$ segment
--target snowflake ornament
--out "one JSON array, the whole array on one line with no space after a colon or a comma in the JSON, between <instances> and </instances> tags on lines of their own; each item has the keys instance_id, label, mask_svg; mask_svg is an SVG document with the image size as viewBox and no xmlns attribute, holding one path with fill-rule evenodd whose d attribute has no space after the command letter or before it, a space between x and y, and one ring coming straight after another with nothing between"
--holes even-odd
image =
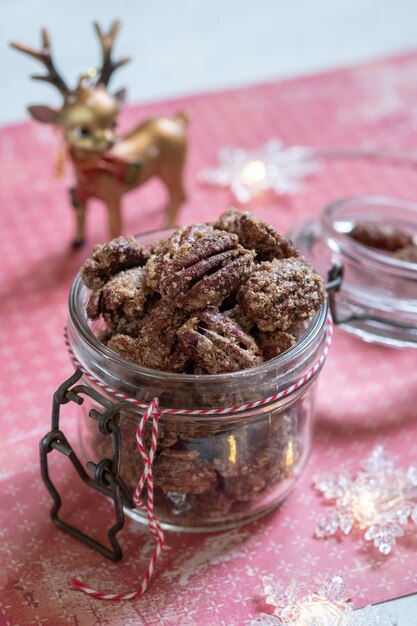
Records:
<instances>
[{"instance_id":1,"label":"snowflake ornament","mask_svg":"<svg viewBox=\"0 0 417 626\"><path fill-rule=\"evenodd\" d=\"M363 529L365 540L372 541L374 545L384 556L390 553L398 538L404 536L404 529L410 522L417 525L417 465L412 466L405 472L395 467L392 459L386 455L382 446L377 446L363 464L354 479L344 475L321 474L314 479L314 486L321 494L330 507L319 519L316 531L317 538L325 538L341 533L347 535L355 528Z\"/></svg>"},{"instance_id":2,"label":"snowflake ornament","mask_svg":"<svg viewBox=\"0 0 417 626\"><path fill-rule=\"evenodd\" d=\"M273 615L262 613L257 619L250 622L249 626L386 626L394 626L388 618L377 616L371 605L359 611L354 611L352 604L346 599L344 581L340 576L334 576L329 580L318 586L317 591L309 591L303 583L293 583L287 587L269 577L263 577L264 591L266 602L274 607Z\"/></svg>"},{"instance_id":3,"label":"snowflake ornament","mask_svg":"<svg viewBox=\"0 0 417 626\"><path fill-rule=\"evenodd\" d=\"M272 139L264 145L254 150L226 147L219 150L218 155L219 166L214 168L206 168L200 171L198 176L199 182L230 189L237 201L242 204L248 203L259 194L266 191L272 191L279 196L298 192L304 180L319 168L319 162L311 149L299 146L284 147L283 143L276 139Z\"/></svg>"}]
</instances>

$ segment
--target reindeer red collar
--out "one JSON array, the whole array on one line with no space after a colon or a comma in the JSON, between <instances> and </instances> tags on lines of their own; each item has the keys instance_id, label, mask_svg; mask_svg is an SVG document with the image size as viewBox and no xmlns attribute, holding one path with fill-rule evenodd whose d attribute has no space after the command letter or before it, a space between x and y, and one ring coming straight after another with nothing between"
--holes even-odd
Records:
<instances>
[{"instance_id":1,"label":"reindeer red collar","mask_svg":"<svg viewBox=\"0 0 417 626\"><path fill-rule=\"evenodd\" d=\"M76 229L73 244L75 248L81 246L85 238L85 219L88 200L93 197L102 200L108 207L110 236L114 238L122 234L121 199L124 194L140 185L153 176L159 177L165 185L169 196L166 225L171 226L175 224L178 209L185 198L183 175L187 149L186 131L187 117L183 112L172 118L156 118L147 120L123 136L117 137L115 132L120 103L124 95L123 90L113 94L108 91L107 86L114 71L129 61L126 57L118 61L112 59L112 49L120 24L117 20L112 25L108 34L104 33L99 25L95 24L102 51L102 66L100 71L92 70L80 79L76 89L71 90L57 71L52 58L49 36L46 30L42 31L43 48L39 51L13 42L11 46L33 57L45 66L48 74L32 78L48 82L57 88L63 96L63 106L58 110L45 105L29 106L29 113L39 122L57 124L62 130L75 171L77 185L71 190L71 199L76 212Z\"/></svg>"}]
</instances>

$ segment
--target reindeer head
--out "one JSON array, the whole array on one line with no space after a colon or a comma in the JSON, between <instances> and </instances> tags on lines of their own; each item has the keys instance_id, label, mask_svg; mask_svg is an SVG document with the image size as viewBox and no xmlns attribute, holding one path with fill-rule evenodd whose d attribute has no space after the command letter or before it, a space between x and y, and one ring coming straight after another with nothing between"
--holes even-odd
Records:
<instances>
[{"instance_id":1,"label":"reindeer head","mask_svg":"<svg viewBox=\"0 0 417 626\"><path fill-rule=\"evenodd\" d=\"M31 56L41 62L46 67L47 75L31 76L35 79L48 82L57 88L63 96L63 106L57 109L44 105L33 105L28 108L33 118L41 122L56 124L61 127L65 138L69 145L79 150L98 153L105 151L115 142L115 131L120 102L124 96L124 89L113 95L107 88L110 78L115 70L129 61L128 57L115 62L111 57L112 47L121 23L116 20L112 25L108 34L105 34L97 23L94 24L100 42L103 58L101 71L91 70L80 78L77 86L73 91L69 88L56 69L52 58L50 40L46 28L42 32L42 50L38 51L29 47L12 42L12 47Z\"/></svg>"}]
</instances>

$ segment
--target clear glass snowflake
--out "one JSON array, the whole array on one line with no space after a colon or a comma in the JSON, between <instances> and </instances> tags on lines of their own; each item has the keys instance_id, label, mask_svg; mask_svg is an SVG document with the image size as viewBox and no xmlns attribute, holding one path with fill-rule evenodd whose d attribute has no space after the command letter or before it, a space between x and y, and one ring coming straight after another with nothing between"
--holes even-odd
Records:
<instances>
[{"instance_id":1,"label":"clear glass snowflake","mask_svg":"<svg viewBox=\"0 0 417 626\"><path fill-rule=\"evenodd\" d=\"M298 192L304 180L319 169L319 161L315 158L312 150L306 147L297 146L285 147L280 140L272 139L264 145L254 150L247 150L240 148L225 147L218 151L218 167L202 169L198 175L199 181L211 185L230 188L236 200L242 204L247 203L259 194L265 191L272 191L278 195L294 194Z\"/></svg>"},{"instance_id":2,"label":"clear glass snowflake","mask_svg":"<svg viewBox=\"0 0 417 626\"><path fill-rule=\"evenodd\" d=\"M339 576L334 576L329 580L319 585L316 591L309 591L303 583L293 583L287 587L269 577L263 577L264 591L266 602L274 607L274 615L261 614L257 619L250 622L249 626L389 626L393 626L392 622L386 617L381 617L375 614L373 607L369 606L359 612L354 610L352 605L346 598L344 580Z\"/></svg>"},{"instance_id":3,"label":"clear glass snowflake","mask_svg":"<svg viewBox=\"0 0 417 626\"><path fill-rule=\"evenodd\" d=\"M366 541L373 541L374 546L385 556L390 553L398 538L404 535L404 529L410 522L417 525L417 465L413 465L406 471L396 468L393 461L384 451L383 446L377 446L353 479L346 475L323 474L314 478L314 485L329 505L329 510L320 517L316 530L316 536L320 538L328 537L341 533L347 535L355 528L365 530L364 537Z\"/></svg>"}]
</instances>

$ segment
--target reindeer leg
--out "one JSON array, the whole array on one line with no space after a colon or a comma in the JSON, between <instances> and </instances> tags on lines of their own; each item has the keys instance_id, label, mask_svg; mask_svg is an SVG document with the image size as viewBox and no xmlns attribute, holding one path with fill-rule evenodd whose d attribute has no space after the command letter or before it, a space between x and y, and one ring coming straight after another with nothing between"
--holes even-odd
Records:
<instances>
[{"instance_id":1,"label":"reindeer leg","mask_svg":"<svg viewBox=\"0 0 417 626\"><path fill-rule=\"evenodd\" d=\"M75 189L70 189L70 196L72 205L75 211L75 236L71 246L75 249L81 248L85 242L85 223L86 213L87 207L86 202L80 202L77 198Z\"/></svg>"},{"instance_id":2,"label":"reindeer leg","mask_svg":"<svg viewBox=\"0 0 417 626\"><path fill-rule=\"evenodd\" d=\"M81 248L85 242L85 225L86 211L87 209L86 204L81 204L76 210L76 230L75 237L71 246L75 249Z\"/></svg>"},{"instance_id":3,"label":"reindeer leg","mask_svg":"<svg viewBox=\"0 0 417 626\"><path fill-rule=\"evenodd\" d=\"M111 239L119 237L122 233L123 223L122 225L121 206L121 199L119 195L115 197L111 197L106 200L107 210L108 208L109 226L110 235Z\"/></svg>"},{"instance_id":4,"label":"reindeer leg","mask_svg":"<svg viewBox=\"0 0 417 626\"><path fill-rule=\"evenodd\" d=\"M177 223L177 217L180 206L186 200L186 194L183 182L182 173L182 166L181 169L168 172L162 174L161 177L166 186L169 196L169 201L166 210L166 216L165 227L174 227Z\"/></svg>"}]
</instances>

